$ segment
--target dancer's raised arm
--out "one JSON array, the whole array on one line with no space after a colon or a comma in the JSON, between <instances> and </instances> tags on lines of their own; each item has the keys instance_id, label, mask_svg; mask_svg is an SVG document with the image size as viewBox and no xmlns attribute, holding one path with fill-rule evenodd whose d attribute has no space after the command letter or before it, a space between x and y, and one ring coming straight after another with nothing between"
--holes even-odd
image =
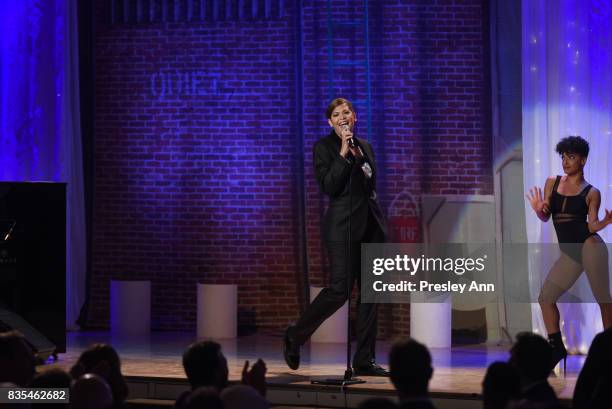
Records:
<instances>
[{"instance_id":1,"label":"dancer's raised arm","mask_svg":"<svg viewBox=\"0 0 612 409\"><path fill-rule=\"evenodd\" d=\"M548 178L545 183L544 192L542 192L542 189L538 187L534 187L530 189L526 197L535 213L539 219L545 222L549 220L550 216L550 196L552 191L552 187L554 183L554 178Z\"/></svg>"}]
</instances>

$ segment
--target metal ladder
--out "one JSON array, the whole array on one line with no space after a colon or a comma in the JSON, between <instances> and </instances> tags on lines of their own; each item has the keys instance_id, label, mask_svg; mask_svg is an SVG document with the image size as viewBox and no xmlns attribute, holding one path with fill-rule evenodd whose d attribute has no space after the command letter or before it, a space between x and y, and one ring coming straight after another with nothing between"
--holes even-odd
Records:
<instances>
[{"instance_id":1,"label":"metal ladder","mask_svg":"<svg viewBox=\"0 0 612 409\"><path fill-rule=\"evenodd\" d=\"M352 100L351 102L358 107L365 109L367 121L367 133L364 137L369 141L371 140L372 128L371 83L369 37L369 0L362 0L362 17L354 20L338 20L334 21L332 10L332 4L333 0L327 0L327 34L328 56L328 99L331 101L336 95L334 83L334 77L335 69L339 67L352 67L356 70L363 69L365 74L365 99ZM339 60L335 59L334 46L334 32L336 28L348 29L363 30L363 34L364 59L351 59Z\"/></svg>"}]
</instances>

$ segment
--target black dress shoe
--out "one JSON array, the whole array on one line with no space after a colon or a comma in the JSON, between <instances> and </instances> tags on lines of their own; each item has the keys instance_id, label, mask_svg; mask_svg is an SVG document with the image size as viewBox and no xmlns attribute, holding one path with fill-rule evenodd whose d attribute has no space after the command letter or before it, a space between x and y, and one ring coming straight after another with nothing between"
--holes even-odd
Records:
<instances>
[{"instance_id":1,"label":"black dress shoe","mask_svg":"<svg viewBox=\"0 0 612 409\"><path fill-rule=\"evenodd\" d=\"M373 361L365 365L355 366L353 369L355 376L373 376L388 377L391 373Z\"/></svg>"},{"instance_id":2,"label":"black dress shoe","mask_svg":"<svg viewBox=\"0 0 612 409\"><path fill-rule=\"evenodd\" d=\"M289 331L294 327L290 325L285 332L284 337L284 347L283 352L285 361L289 368L293 370L298 370L300 363L300 348L290 336Z\"/></svg>"}]
</instances>

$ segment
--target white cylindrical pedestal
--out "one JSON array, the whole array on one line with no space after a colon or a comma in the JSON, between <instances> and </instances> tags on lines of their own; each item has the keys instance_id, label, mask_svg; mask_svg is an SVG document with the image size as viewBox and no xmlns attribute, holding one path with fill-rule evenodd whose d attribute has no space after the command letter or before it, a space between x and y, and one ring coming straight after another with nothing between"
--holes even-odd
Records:
<instances>
[{"instance_id":1,"label":"white cylindrical pedestal","mask_svg":"<svg viewBox=\"0 0 612 409\"><path fill-rule=\"evenodd\" d=\"M316 343L347 343L347 330L348 308L347 303L345 303L316 330L311 337L311 342ZM310 301L312 302L322 289L321 287L316 287L310 286Z\"/></svg>"},{"instance_id":2,"label":"white cylindrical pedestal","mask_svg":"<svg viewBox=\"0 0 612 409\"><path fill-rule=\"evenodd\" d=\"M151 281L132 281L112 280L110 288L111 320L111 331L116 334L121 335L148 335L150 332L151 301L150 303L151 285Z\"/></svg>"},{"instance_id":3,"label":"white cylindrical pedestal","mask_svg":"<svg viewBox=\"0 0 612 409\"><path fill-rule=\"evenodd\" d=\"M452 328L451 316L452 304L450 295L438 302L411 302L410 309L410 336L414 339L430 348L447 348L451 347L451 332ZM411 294L411 297L418 297L418 294Z\"/></svg>"},{"instance_id":4,"label":"white cylindrical pedestal","mask_svg":"<svg viewBox=\"0 0 612 409\"><path fill-rule=\"evenodd\" d=\"M237 285L204 284L198 283L197 288L197 338L207 338L226 339L235 338L237 334Z\"/></svg>"}]
</instances>

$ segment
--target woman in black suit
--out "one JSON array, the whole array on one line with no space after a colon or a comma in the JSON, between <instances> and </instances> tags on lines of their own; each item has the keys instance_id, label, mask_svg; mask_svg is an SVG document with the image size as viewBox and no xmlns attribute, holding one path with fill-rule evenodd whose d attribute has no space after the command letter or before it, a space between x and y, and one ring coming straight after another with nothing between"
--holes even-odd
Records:
<instances>
[{"instance_id":1,"label":"woman in black suit","mask_svg":"<svg viewBox=\"0 0 612 409\"><path fill-rule=\"evenodd\" d=\"M316 179L322 191L330 197L329 207L323 221L323 232L330 262L330 286L322 290L295 324L286 330L284 341L284 356L287 364L292 370L299 367L299 349L323 322L346 302L356 277L359 286L360 276L361 243L384 243L385 235L384 219L377 201L375 188L376 170L372 148L368 142L354 137L354 126L357 119L352 103L344 98L337 98L330 103L326 111L328 122L332 129L329 135L317 141L314 146L314 163ZM362 304L358 297L357 332L357 349L353 358L353 366L355 375L388 376L388 372L375 363L375 345L377 329L377 304Z\"/></svg>"}]
</instances>

